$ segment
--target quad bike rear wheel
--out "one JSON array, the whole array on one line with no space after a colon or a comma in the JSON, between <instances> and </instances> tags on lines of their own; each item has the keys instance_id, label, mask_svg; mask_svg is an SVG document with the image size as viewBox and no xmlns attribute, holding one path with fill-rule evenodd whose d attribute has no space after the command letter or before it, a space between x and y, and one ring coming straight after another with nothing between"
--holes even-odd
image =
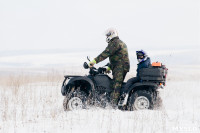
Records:
<instances>
[{"instance_id":1,"label":"quad bike rear wheel","mask_svg":"<svg viewBox=\"0 0 200 133\"><path fill-rule=\"evenodd\" d=\"M151 92L144 90L139 90L135 92L130 96L128 106L129 110L133 111L134 110L142 110L149 109L153 109L153 94L152 96Z\"/></svg>"},{"instance_id":2,"label":"quad bike rear wheel","mask_svg":"<svg viewBox=\"0 0 200 133\"><path fill-rule=\"evenodd\" d=\"M87 97L86 93L82 91L77 91L77 90L73 92L73 93L66 96L65 97L63 101L63 105L64 111L70 111L77 110L86 109L86 95Z\"/></svg>"}]
</instances>

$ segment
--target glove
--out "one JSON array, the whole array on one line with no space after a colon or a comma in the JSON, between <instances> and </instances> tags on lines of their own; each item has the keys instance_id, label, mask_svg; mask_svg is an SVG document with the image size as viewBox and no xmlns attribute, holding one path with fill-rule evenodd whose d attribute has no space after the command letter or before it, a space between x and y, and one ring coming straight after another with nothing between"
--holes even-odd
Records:
<instances>
[{"instance_id":1,"label":"glove","mask_svg":"<svg viewBox=\"0 0 200 133\"><path fill-rule=\"evenodd\" d=\"M89 64L89 66L90 68L94 66L95 63L96 65L96 61L94 60L92 60Z\"/></svg>"},{"instance_id":2,"label":"glove","mask_svg":"<svg viewBox=\"0 0 200 133\"><path fill-rule=\"evenodd\" d=\"M111 69L110 67L107 67L106 72L107 73L109 74Z\"/></svg>"}]
</instances>

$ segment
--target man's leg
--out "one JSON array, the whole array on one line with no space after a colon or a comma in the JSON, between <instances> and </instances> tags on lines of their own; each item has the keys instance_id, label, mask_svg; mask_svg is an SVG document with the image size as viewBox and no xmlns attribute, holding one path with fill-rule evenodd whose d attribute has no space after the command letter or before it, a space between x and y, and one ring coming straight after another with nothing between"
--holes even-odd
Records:
<instances>
[{"instance_id":1,"label":"man's leg","mask_svg":"<svg viewBox=\"0 0 200 133\"><path fill-rule=\"evenodd\" d=\"M113 88L114 90L112 94L111 95L112 101L113 99L114 104L117 104L120 94L120 90L124 79L127 72L124 71L123 66L120 66L116 67L113 71Z\"/></svg>"}]
</instances>

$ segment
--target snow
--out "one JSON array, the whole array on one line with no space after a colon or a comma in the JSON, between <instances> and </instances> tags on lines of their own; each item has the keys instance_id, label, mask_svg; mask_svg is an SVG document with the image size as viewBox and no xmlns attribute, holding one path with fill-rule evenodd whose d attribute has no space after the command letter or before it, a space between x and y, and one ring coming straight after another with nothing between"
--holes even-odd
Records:
<instances>
[{"instance_id":1,"label":"snow","mask_svg":"<svg viewBox=\"0 0 200 133\"><path fill-rule=\"evenodd\" d=\"M173 68L174 72L170 74L167 82L167 86L161 91L164 107L160 110L132 111L124 111L109 109L92 108L88 110L71 111L65 112L63 111L62 102L64 98L60 93L62 77L58 80L53 79L49 80L49 79L44 82L30 82L32 77L27 77L20 75L13 77L10 81L11 85L1 85L0 90L0 132L5 133L21 133L25 132L36 133L52 133L56 132L78 133L118 133L122 132L131 133L135 132L146 133L152 132L154 133L193 132L200 133L200 102L199 104L200 96L200 80L198 71L195 79L191 80L180 78L178 75L183 73L183 69L177 69ZM184 72L186 76L190 74ZM193 70L199 70L194 68ZM195 75L194 71L192 74Z\"/></svg>"}]
</instances>

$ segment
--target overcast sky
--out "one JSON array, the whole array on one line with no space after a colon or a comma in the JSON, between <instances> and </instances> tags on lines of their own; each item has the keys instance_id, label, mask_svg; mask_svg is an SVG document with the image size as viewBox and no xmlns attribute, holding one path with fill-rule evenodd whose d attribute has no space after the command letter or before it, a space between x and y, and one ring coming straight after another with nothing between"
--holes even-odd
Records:
<instances>
[{"instance_id":1,"label":"overcast sky","mask_svg":"<svg viewBox=\"0 0 200 133\"><path fill-rule=\"evenodd\" d=\"M200 4L199 0L118 0L57 0L0 0L0 51L15 50L27 50L50 49L70 49L71 51L93 49L101 52L106 46L104 31L108 28L113 27L117 29L120 37L128 46L129 50L148 49L159 49L166 48L170 49L195 48L200 46Z\"/></svg>"}]
</instances>

